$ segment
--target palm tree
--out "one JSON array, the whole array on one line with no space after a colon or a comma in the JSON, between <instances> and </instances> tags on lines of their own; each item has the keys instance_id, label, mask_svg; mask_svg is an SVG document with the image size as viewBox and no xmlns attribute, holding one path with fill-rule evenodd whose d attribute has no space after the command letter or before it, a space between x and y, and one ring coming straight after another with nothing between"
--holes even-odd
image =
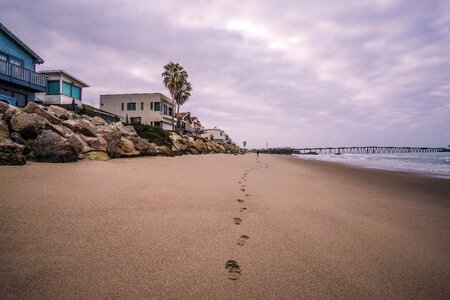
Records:
<instances>
[{"instance_id":1,"label":"palm tree","mask_svg":"<svg viewBox=\"0 0 450 300\"><path fill-rule=\"evenodd\" d=\"M188 75L186 71L180 64L171 62L163 66L164 70L162 74L163 78L163 82L166 88L168 88L170 93L173 107L175 107L175 103L177 95L182 94L181 91L187 82ZM175 130L174 114L172 112L172 130ZM184 100L186 101L188 97Z\"/></svg>"},{"instance_id":2,"label":"palm tree","mask_svg":"<svg viewBox=\"0 0 450 300\"><path fill-rule=\"evenodd\" d=\"M175 96L175 101L177 105L177 115L179 112L180 106L184 104L189 98L191 96L190 92L192 91L192 87L190 82L187 81L186 80L180 89Z\"/></svg>"}]
</instances>

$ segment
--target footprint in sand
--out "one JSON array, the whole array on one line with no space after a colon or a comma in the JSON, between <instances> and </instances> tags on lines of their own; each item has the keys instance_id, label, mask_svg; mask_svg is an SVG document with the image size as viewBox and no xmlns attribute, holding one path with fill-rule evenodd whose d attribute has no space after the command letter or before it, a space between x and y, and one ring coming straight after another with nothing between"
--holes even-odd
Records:
<instances>
[{"instance_id":1,"label":"footprint in sand","mask_svg":"<svg viewBox=\"0 0 450 300\"><path fill-rule=\"evenodd\" d=\"M238 240L237 244L240 246L244 246L246 242L247 239L248 241L249 237L250 236L245 235L241 235L239 239Z\"/></svg>"},{"instance_id":2,"label":"footprint in sand","mask_svg":"<svg viewBox=\"0 0 450 300\"><path fill-rule=\"evenodd\" d=\"M242 212L248 209L245 207L241 207L240 210L240 212Z\"/></svg>"},{"instance_id":3,"label":"footprint in sand","mask_svg":"<svg viewBox=\"0 0 450 300\"><path fill-rule=\"evenodd\" d=\"M238 184L242 184L241 180L240 182L239 180Z\"/></svg>"},{"instance_id":4,"label":"footprint in sand","mask_svg":"<svg viewBox=\"0 0 450 300\"><path fill-rule=\"evenodd\" d=\"M245 188L241 188L241 191L245 192Z\"/></svg>"},{"instance_id":5,"label":"footprint in sand","mask_svg":"<svg viewBox=\"0 0 450 300\"><path fill-rule=\"evenodd\" d=\"M238 199L236 200L240 203L243 203L245 201L242 199Z\"/></svg>"},{"instance_id":6,"label":"footprint in sand","mask_svg":"<svg viewBox=\"0 0 450 300\"><path fill-rule=\"evenodd\" d=\"M238 280L241 274L241 269L239 263L233 260L228 260L226 263L225 268L228 270L229 274L228 278L231 280Z\"/></svg>"},{"instance_id":7,"label":"footprint in sand","mask_svg":"<svg viewBox=\"0 0 450 300\"><path fill-rule=\"evenodd\" d=\"M244 195L244 197L248 197L251 196L251 195L247 193L247 194Z\"/></svg>"},{"instance_id":8,"label":"footprint in sand","mask_svg":"<svg viewBox=\"0 0 450 300\"><path fill-rule=\"evenodd\" d=\"M242 221L242 219L238 217L234 217L236 218L233 218L234 222L236 225L240 225Z\"/></svg>"}]
</instances>

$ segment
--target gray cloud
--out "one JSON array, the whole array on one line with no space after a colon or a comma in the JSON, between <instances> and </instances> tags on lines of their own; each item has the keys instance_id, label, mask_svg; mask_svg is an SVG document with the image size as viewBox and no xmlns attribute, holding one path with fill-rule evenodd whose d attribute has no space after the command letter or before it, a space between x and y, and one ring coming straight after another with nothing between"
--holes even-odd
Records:
<instances>
[{"instance_id":1,"label":"gray cloud","mask_svg":"<svg viewBox=\"0 0 450 300\"><path fill-rule=\"evenodd\" d=\"M23 39L46 60L42 68L63 68L91 84L84 94L85 101L97 104L101 93L144 92L167 92L161 83L162 66L170 61L180 62L188 71L194 87L192 98L183 108L199 116L205 125L223 127L238 143L247 140L250 147L264 146L266 142L273 146L392 145L417 145L446 146L450 137L450 57L450 6L448 1L404 1L398 0L356 1L191 1L181 5L179 1L144 3L137 1L0 1L2 22Z\"/></svg>"}]
</instances>

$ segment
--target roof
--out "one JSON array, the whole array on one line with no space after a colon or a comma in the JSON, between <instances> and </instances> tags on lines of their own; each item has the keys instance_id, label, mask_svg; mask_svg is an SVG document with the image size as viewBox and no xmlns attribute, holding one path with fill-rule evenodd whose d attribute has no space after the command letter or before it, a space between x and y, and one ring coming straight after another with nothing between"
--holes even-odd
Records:
<instances>
[{"instance_id":1,"label":"roof","mask_svg":"<svg viewBox=\"0 0 450 300\"><path fill-rule=\"evenodd\" d=\"M99 96L124 96L141 95L154 95L156 94L166 98L170 101L171 99L167 96L161 93L157 92L153 93L126 93L120 94L122 93L112 94L103 94Z\"/></svg>"},{"instance_id":2,"label":"roof","mask_svg":"<svg viewBox=\"0 0 450 300\"><path fill-rule=\"evenodd\" d=\"M63 74L69 77L75 81L77 81L83 87L88 87L90 86L86 83L82 81L76 77L65 71L60 69L56 69L58 70L44 70L37 72L39 73L48 75L55 74Z\"/></svg>"},{"instance_id":3,"label":"roof","mask_svg":"<svg viewBox=\"0 0 450 300\"><path fill-rule=\"evenodd\" d=\"M35 52L30 48L21 40L15 35L5 26L1 23L0 24L0 30L1 30L14 41L18 44L27 52L34 58L36 59L36 63L40 64L44 63L44 60Z\"/></svg>"},{"instance_id":4,"label":"roof","mask_svg":"<svg viewBox=\"0 0 450 300\"><path fill-rule=\"evenodd\" d=\"M182 119L186 117L187 116L191 117L190 116L190 112L184 112L180 113L176 113L176 115L174 115L178 118L181 118Z\"/></svg>"}]
</instances>

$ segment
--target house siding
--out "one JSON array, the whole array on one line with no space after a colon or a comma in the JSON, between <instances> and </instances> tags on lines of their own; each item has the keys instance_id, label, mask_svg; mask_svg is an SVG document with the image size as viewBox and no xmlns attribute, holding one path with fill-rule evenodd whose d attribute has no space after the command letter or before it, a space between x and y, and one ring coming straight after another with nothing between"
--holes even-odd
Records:
<instances>
[{"instance_id":1,"label":"house siding","mask_svg":"<svg viewBox=\"0 0 450 300\"><path fill-rule=\"evenodd\" d=\"M30 70L35 70L35 62L34 58L30 55L21 47L14 42L11 38L7 36L4 32L0 31L0 52L1 52L7 55L11 55L24 61L24 68L26 68Z\"/></svg>"}]
</instances>

